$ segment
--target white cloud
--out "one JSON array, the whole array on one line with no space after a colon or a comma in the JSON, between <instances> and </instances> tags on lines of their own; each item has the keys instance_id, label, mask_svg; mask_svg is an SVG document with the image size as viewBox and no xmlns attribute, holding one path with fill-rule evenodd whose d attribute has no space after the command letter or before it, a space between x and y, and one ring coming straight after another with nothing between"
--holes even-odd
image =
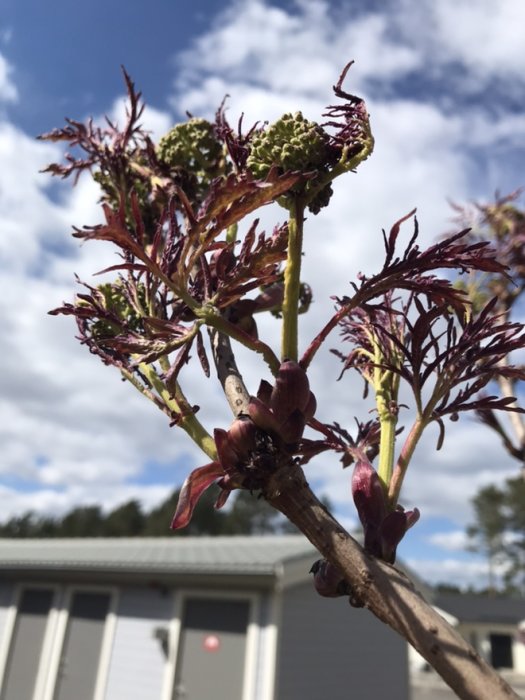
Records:
<instances>
[{"instance_id":1,"label":"white cloud","mask_svg":"<svg viewBox=\"0 0 525 700\"><path fill-rule=\"evenodd\" d=\"M55 517L64 515L74 507L99 505L103 511L107 512L129 500L138 500L145 512L153 508L161 501L167 498L173 489L169 486L140 484L141 485L121 485L108 490L106 485L99 484L88 489L73 487L66 490L55 490L48 488L41 488L31 491L25 491L0 485L0 506L2 510L2 522L12 517L17 517L29 512L50 515Z\"/></svg>"},{"instance_id":2,"label":"white cloud","mask_svg":"<svg viewBox=\"0 0 525 700\"><path fill-rule=\"evenodd\" d=\"M523 39L523 27L525 23L525 5L519 0L501 0L497 4L486 0L479 0L474 3L467 0L444 0L431 4L434 15L436 35L449 62L456 59L483 80L490 76L504 76L508 79L509 75L523 80L523 67L525 63L525 43Z\"/></svg>"},{"instance_id":3,"label":"white cloud","mask_svg":"<svg viewBox=\"0 0 525 700\"><path fill-rule=\"evenodd\" d=\"M458 530L450 532L436 532L426 538L429 543L442 549L448 551L466 551L469 541L464 530Z\"/></svg>"},{"instance_id":4,"label":"white cloud","mask_svg":"<svg viewBox=\"0 0 525 700\"><path fill-rule=\"evenodd\" d=\"M200 459L192 445L168 427L167 420L106 367L101 366L74 338L76 327L72 319L51 317L47 312L72 297L76 289L74 273L92 283L91 274L115 261L115 254L107 244L81 245L68 237L72 226L100 221L99 189L84 177L74 190L39 173L47 164L61 158L60 148L30 138L6 120L0 122L0 262L0 317L2 321L2 394L0 398L0 439L3 446L0 472L4 485L0 490L2 519L30 509L50 513L61 513L76 505L98 502L107 509L133 497L150 507L172 490L166 485L138 485L147 460L172 466L165 477L173 476L173 484L182 481L181 463ZM162 114L151 109L145 115L147 126L164 130Z\"/></svg>"},{"instance_id":5,"label":"white cloud","mask_svg":"<svg viewBox=\"0 0 525 700\"><path fill-rule=\"evenodd\" d=\"M460 559L448 558L431 560L425 559L414 559L408 558L403 561L424 580L432 585L442 583L455 584L462 588L482 589L488 587L488 564L480 560L467 561ZM497 570L495 575L499 576L504 572Z\"/></svg>"},{"instance_id":6,"label":"white cloud","mask_svg":"<svg viewBox=\"0 0 525 700\"><path fill-rule=\"evenodd\" d=\"M0 53L0 102L16 102L18 99L18 91L11 77L13 71L11 66L5 58Z\"/></svg>"},{"instance_id":7,"label":"white cloud","mask_svg":"<svg viewBox=\"0 0 525 700\"><path fill-rule=\"evenodd\" d=\"M182 71L178 79L178 93L184 93L195 83L199 84L203 71L224 77L230 85L246 83L268 89L277 94L322 95L348 61L354 60L360 65L357 81L370 77L386 79L412 70L420 65L417 52L410 47L393 42L388 35L389 18L379 14L360 16L350 10L333 15L329 5L324 2L297 2L298 12L293 14L258 0L236 2L219 17L213 30L196 41L192 49L178 57ZM174 101L180 110L183 105L178 101Z\"/></svg>"},{"instance_id":8,"label":"white cloud","mask_svg":"<svg viewBox=\"0 0 525 700\"><path fill-rule=\"evenodd\" d=\"M31 266L38 263L41 245L57 242L57 236L62 224L60 209L49 200L44 191L45 181L39 171L54 157L58 156L58 149L39 143L28 137L6 121L0 123L0 161L2 165L0 172L0 210L2 214L0 222L0 263L13 270L27 269Z\"/></svg>"}]
</instances>

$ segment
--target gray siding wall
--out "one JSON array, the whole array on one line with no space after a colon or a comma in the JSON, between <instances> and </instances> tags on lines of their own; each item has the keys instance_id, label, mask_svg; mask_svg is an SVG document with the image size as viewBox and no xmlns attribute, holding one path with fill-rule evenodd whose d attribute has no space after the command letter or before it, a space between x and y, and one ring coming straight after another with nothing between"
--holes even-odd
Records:
<instances>
[{"instance_id":1,"label":"gray siding wall","mask_svg":"<svg viewBox=\"0 0 525 700\"><path fill-rule=\"evenodd\" d=\"M277 678L275 700L302 700L327 697L331 700L367 700L386 697L390 700L405 700L409 698L407 644L392 631L380 622L368 610L352 608L346 598L329 599L318 596L311 585L303 584L289 589L283 594L283 601L277 663Z\"/></svg>"},{"instance_id":2,"label":"gray siding wall","mask_svg":"<svg viewBox=\"0 0 525 700\"><path fill-rule=\"evenodd\" d=\"M168 627L173 611L173 595L156 589L140 588L124 588L120 591L116 625L105 696L105 700L160 700L165 666L165 657L158 639L153 636L156 627Z\"/></svg>"}]
</instances>

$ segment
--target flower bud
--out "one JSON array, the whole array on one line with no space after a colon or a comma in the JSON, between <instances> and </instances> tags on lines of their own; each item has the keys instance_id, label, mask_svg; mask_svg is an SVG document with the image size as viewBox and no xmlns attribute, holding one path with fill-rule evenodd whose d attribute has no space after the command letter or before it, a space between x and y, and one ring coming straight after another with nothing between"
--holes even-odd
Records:
<instances>
[{"instance_id":1,"label":"flower bud","mask_svg":"<svg viewBox=\"0 0 525 700\"><path fill-rule=\"evenodd\" d=\"M172 168L181 167L201 178L211 179L217 175L217 167L222 155L222 147L219 141L215 138L213 124L201 118L192 118L188 121L175 125L159 142L157 148L157 154L160 160L164 162Z\"/></svg>"},{"instance_id":2,"label":"flower bud","mask_svg":"<svg viewBox=\"0 0 525 700\"><path fill-rule=\"evenodd\" d=\"M273 166L277 166L283 171L297 171L308 172L322 167L327 157L327 147L328 137L319 125L304 118L301 112L293 114L287 113L266 129L255 134L251 143L251 151L247 161L247 167L253 172L256 177L265 178Z\"/></svg>"}]
</instances>

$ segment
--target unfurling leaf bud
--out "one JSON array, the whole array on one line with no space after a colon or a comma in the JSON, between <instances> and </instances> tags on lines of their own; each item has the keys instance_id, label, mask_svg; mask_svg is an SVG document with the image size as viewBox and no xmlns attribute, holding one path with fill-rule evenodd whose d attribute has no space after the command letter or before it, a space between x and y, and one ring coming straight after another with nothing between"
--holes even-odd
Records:
<instances>
[{"instance_id":1,"label":"unfurling leaf bud","mask_svg":"<svg viewBox=\"0 0 525 700\"><path fill-rule=\"evenodd\" d=\"M259 389L257 398L252 397L248 407L248 414L257 426L262 430L277 436L288 446L298 442L301 438L306 424L314 415L316 406L316 400L309 387L309 382L306 372L294 361L286 360L281 364L273 388L267 381L262 381Z\"/></svg>"},{"instance_id":2,"label":"unfurling leaf bud","mask_svg":"<svg viewBox=\"0 0 525 700\"><path fill-rule=\"evenodd\" d=\"M305 371L296 362L289 360L285 360L281 365L279 369L274 387L272 391L270 403L272 409L278 419L286 419L295 409L304 412L310 400L310 390L308 378Z\"/></svg>"},{"instance_id":3,"label":"unfurling leaf bud","mask_svg":"<svg viewBox=\"0 0 525 700\"><path fill-rule=\"evenodd\" d=\"M284 442L288 444L296 443L302 436L305 426L305 418L303 413L295 409L281 425L279 429L279 433Z\"/></svg>"},{"instance_id":4,"label":"unfurling leaf bud","mask_svg":"<svg viewBox=\"0 0 525 700\"><path fill-rule=\"evenodd\" d=\"M241 416L234 420L228 431L228 437L230 446L241 460L250 452L255 449L256 427L253 421L246 416Z\"/></svg>"},{"instance_id":5,"label":"unfurling leaf bud","mask_svg":"<svg viewBox=\"0 0 525 700\"><path fill-rule=\"evenodd\" d=\"M340 570L336 567L324 559L320 559L313 564L309 572L314 574L314 585L318 594L324 597L338 597L351 595L351 591L350 586L344 578Z\"/></svg>"},{"instance_id":6,"label":"unfurling leaf bud","mask_svg":"<svg viewBox=\"0 0 525 700\"><path fill-rule=\"evenodd\" d=\"M389 507L385 493L377 472L367 460L358 460L355 466L352 481L352 494L364 532L364 547L366 551L383 560L393 564L395 560L397 547L409 528L413 526L419 518L420 514L417 508L406 512L399 504L396 509L389 512Z\"/></svg>"}]
</instances>

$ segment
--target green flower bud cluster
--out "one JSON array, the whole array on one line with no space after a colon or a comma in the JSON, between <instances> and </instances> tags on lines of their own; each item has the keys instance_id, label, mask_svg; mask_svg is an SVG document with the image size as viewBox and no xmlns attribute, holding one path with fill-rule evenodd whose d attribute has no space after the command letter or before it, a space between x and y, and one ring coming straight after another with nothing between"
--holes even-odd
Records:
<instances>
[{"instance_id":1,"label":"green flower bud cluster","mask_svg":"<svg viewBox=\"0 0 525 700\"><path fill-rule=\"evenodd\" d=\"M93 174L93 180L99 184L103 192L103 200L107 202L114 210L120 208L120 194L119 185L114 181L114 177L105 171L98 171ZM132 189L136 194L142 211L148 210L150 195L150 189L145 181L127 171L125 179L129 181L127 187L128 191Z\"/></svg>"},{"instance_id":2,"label":"green flower bud cluster","mask_svg":"<svg viewBox=\"0 0 525 700\"><path fill-rule=\"evenodd\" d=\"M255 134L251 142L251 151L247 161L247 166L258 179L266 177L272 166L276 165L283 171L298 171L307 172L321 168L326 160L326 135L319 125L304 118L301 112L293 114L287 113L266 129Z\"/></svg>"},{"instance_id":3,"label":"green flower bud cluster","mask_svg":"<svg viewBox=\"0 0 525 700\"><path fill-rule=\"evenodd\" d=\"M101 170L93 173L93 180L99 184L103 193L102 201L107 202L113 210L119 210L122 203L121 198L124 193L126 198L124 202L126 223L132 231L136 225L130 206L130 194L132 190L136 195L146 235L152 237L156 227L158 217L159 207L154 200L150 181L133 170L132 163L143 167L147 166L146 159L139 153L129 155L130 160L119 177L111 173Z\"/></svg>"},{"instance_id":4,"label":"green flower bud cluster","mask_svg":"<svg viewBox=\"0 0 525 700\"><path fill-rule=\"evenodd\" d=\"M181 168L194 175L201 181L208 183L215 177L220 176L223 157L223 151L221 143L215 137L213 125L205 119L197 118L192 118L185 122L174 126L159 142L157 148L157 157L171 168Z\"/></svg>"},{"instance_id":5,"label":"green flower bud cluster","mask_svg":"<svg viewBox=\"0 0 525 700\"><path fill-rule=\"evenodd\" d=\"M130 330L140 330L142 326L142 320L140 316L125 294L124 287L122 281L118 280L113 283L105 283L98 286L97 290L103 299L102 304L106 310L121 320L123 325ZM93 325L91 329L93 336L98 339L115 337L122 332L122 326L117 323L107 319L99 319ZM145 288L141 284L138 289L139 300L142 304L145 300ZM80 301L79 304L84 304L84 301Z\"/></svg>"},{"instance_id":6,"label":"green flower bud cluster","mask_svg":"<svg viewBox=\"0 0 525 700\"><path fill-rule=\"evenodd\" d=\"M326 172L328 149L327 151L328 136L318 124L304 118L300 111L294 114L287 113L266 129L256 133L251 142L251 150L247 162L247 166L255 176L262 179L266 177L273 166L277 166L281 172L292 171L298 171L309 173L317 171L321 173ZM324 188L309 204L310 210L316 213L321 207L327 205L331 190ZM310 181L294 188L294 192L303 191L307 192L311 185ZM286 207L286 197L282 203Z\"/></svg>"}]
</instances>

